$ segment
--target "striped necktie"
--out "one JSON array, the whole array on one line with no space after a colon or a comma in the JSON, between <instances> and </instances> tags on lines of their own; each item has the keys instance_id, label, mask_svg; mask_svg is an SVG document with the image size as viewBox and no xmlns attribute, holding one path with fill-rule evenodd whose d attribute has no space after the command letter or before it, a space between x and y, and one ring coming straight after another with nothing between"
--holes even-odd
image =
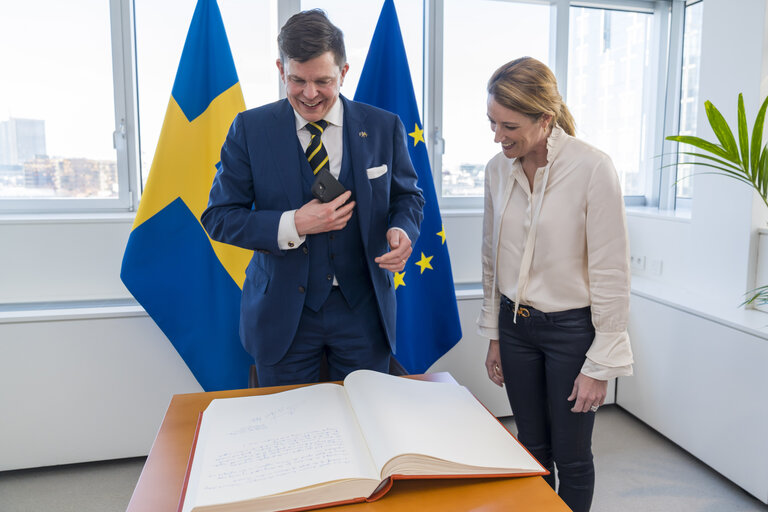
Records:
<instances>
[{"instance_id":1,"label":"striped necktie","mask_svg":"<svg viewBox=\"0 0 768 512\"><path fill-rule=\"evenodd\" d=\"M313 173L316 174L324 167L329 167L328 160L328 154L321 141L321 135L329 123L325 120L321 120L316 122L311 122L305 125L311 134L311 139L305 153Z\"/></svg>"}]
</instances>

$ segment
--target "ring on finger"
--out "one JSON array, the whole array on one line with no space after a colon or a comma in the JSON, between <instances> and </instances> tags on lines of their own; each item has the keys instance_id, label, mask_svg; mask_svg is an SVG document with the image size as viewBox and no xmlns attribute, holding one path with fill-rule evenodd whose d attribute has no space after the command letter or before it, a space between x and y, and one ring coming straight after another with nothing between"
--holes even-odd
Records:
<instances>
[{"instance_id":1,"label":"ring on finger","mask_svg":"<svg viewBox=\"0 0 768 512\"><path fill-rule=\"evenodd\" d=\"M592 412L596 412L598 410L599 406L597 405L592 405L590 408L590 409Z\"/></svg>"}]
</instances>

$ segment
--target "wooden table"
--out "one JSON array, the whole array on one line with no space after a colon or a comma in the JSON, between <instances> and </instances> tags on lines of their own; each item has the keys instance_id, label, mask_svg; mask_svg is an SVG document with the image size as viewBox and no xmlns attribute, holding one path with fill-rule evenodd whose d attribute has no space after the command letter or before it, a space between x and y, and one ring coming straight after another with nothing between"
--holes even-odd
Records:
<instances>
[{"instance_id":1,"label":"wooden table","mask_svg":"<svg viewBox=\"0 0 768 512\"><path fill-rule=\"evenodd\" d=\"M326 512L430 511L440 512L457 511L507 512L511 511L566 512L570 510L540 476L514 478L435 480L410 480L396 481L392 489L381 499L374 502L339 506L321 509ZM288 390L301 386L281 386L275 387L174 395L141 474L126 512L177 512L190 451L199 415L213 399L269 394ZM428 381L455 382L451 375L445 372L410 377Z\"/></svg>"}]
</instances>

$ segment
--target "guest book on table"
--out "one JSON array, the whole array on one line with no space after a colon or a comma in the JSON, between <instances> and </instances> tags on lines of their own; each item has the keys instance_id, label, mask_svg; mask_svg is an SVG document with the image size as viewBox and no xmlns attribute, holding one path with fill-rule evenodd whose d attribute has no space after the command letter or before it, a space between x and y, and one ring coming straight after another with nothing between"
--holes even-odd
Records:
<instances>
[{"instance_id":1,"label":"guest book on table","mask_svg":"<svg viewBox=\"0 0 768 512\"><path fill-rule=\"evenodd\" d=\"M385 495L396 479L431 478L504 477L542 475L549 474L466 388L455 384L413 380L360 369L350 374L342 384L324 383L268 395L213 400L201 416L193 447L179 510L183 512L303 510L347 503L373 501Z\"/></svg>"}]
</instances>

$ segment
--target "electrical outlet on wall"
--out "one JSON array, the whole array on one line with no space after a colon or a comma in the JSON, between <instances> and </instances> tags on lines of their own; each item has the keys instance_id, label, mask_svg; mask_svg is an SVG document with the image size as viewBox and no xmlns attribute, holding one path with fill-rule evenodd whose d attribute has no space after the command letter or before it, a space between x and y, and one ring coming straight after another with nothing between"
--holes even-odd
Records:
<instances>
[{"instance_id":1,"label":"electrical outlet on wall","mask_svg":"<svg viewBox=\"0 0 768 512\"><path fill-rule=\"evenodd\" d=\"M663 261L660 259L649 259L649 272L653 275L658 276L662 276L663 265Z\"/></svg>"},{"instance_id":2,"label":"electrical outlet on wall","mask_svg":"<svg viewBox=\"0 0 768 512\"><path fill-rule=\"evenodd\" d=\"M645 256L630 255L630 259L631 269L634 272L643 272L645 269L646 260Z\"/></svg>"}]
</instances>

